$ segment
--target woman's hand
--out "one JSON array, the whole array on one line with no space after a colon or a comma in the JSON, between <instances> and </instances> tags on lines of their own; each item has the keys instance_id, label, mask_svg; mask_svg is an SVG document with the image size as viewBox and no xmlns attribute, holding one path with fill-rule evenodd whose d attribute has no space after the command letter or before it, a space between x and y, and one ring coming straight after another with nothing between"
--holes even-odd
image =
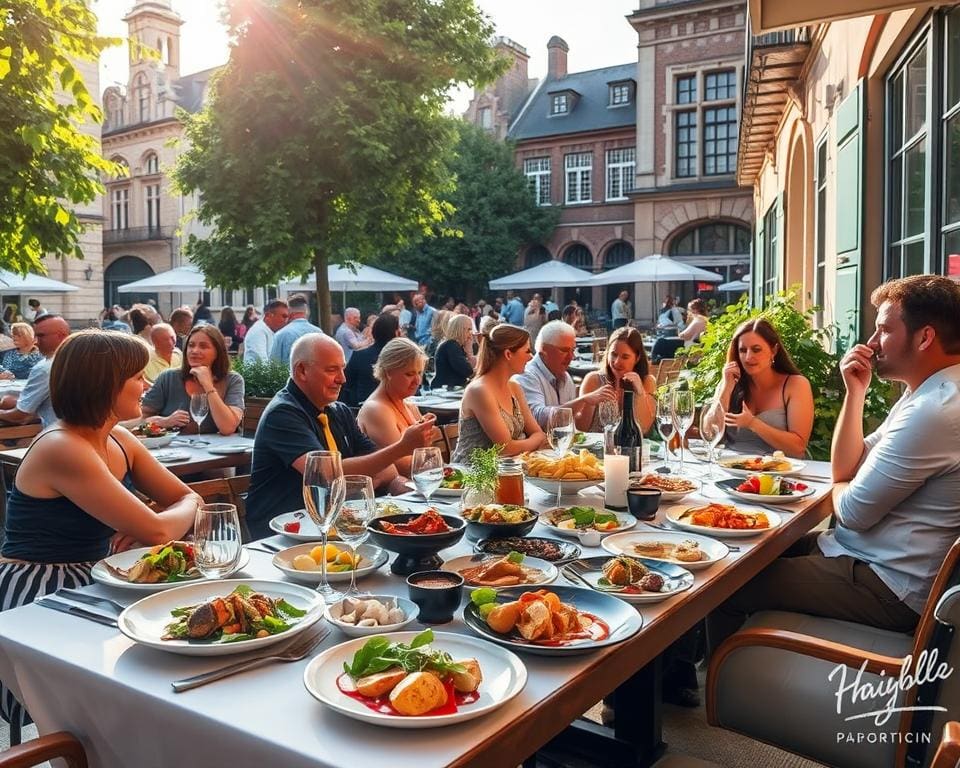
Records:
<instances>
[{"instance_id":1,"label":"woman's hand","mask_svg":"<svg viewBox=\"0 0 960 768\"><path fill-rule=\"evenodd\" d=\"M152 417L148 419L148 423L154 423L165 428L181 428L190 423L191 419L188 411L182 410L178 410L166 417Z\"/></svg>"},{"instance_id":2,"label":"woman's hand","mask_svg":"<svg viewBox=\"0 0 960 768\"><path fill-rule=\"evenodd\" d=\"M109 551L110 554L117 554L139 546L141 545L136 539L128 535L117 532L110 540Z\"/></svg>"},{"instance_id":3,"label":"woman's hand","mask_svg":"<svg viewBox=\"0 0 960 768\"><path fill-rule=\"evenodd\" d=\"M725 364L722 370L723 383L725 388L731 389L739 382L741 375L739 363L734 361Z\"/></svg>"},{"instance_id":4,"label":"woman's hand","mask_svg":"<svg viewBox=\"0 0 960 768\"><path fill-rule=\"evenodd\" d=\"M724 422L727 427L749 428L756 417L744 401L742 407L742 411L738 413L733 413L727 412L725 416Z\"/></svg>"},{"instance_id":5,"label":"woman's hand","mask_svg":"<svg viewBox=\"0 0 960 768\"><path fill-rule=\"evenodd\" d=\"M631 385L634 392L641 395L645 390L643 381L638 373L630 371L623 375L621 382L621 387L625 389L624 384L628 382Z\"/></svg>"},{"instance_id":6,"label":"woman's hand","mask_svg":"<svg viewBox=\"0 0 960 768\"><path fill-rule=\"evenodd\" d=\"M0 372L0 380L11 380L15 378L14 374L12 372L4 370L4 371Z\"/></svg>"},{"instance_id":7,"label":"woman's hand","mask_svg":"<svg viewBox=\"0 0 960 768\"><path fill-rule=\"evenodd\" d=\"M195 379L205 393L209 392L212 389L216 389L211 370L208 366L198 366L190 369L190 373Z\"/></svg>"}]
</instances>

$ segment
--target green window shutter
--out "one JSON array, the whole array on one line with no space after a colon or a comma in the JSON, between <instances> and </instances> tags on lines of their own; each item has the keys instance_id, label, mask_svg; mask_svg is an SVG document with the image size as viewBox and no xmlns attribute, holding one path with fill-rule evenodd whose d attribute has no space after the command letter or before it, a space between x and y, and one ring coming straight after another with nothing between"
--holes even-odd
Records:
<instances>
[{"instance_id":1,"label":"green window shutter","mask_svg":"<svg viewBox=\"0 0 960 768\"><path fill-rule=\"evenodd\" d=\"M787 272L786 265L785 198L785 194L782 190L777 197L776 206L776 229L777 233L776 248L774 255L778 278L777 289L780 290L789 286L785 285Z\"/></svg>"},{"instance_id":2,"label":"green window shutter","mask_svg":"<svg viewBox=\"0 0 960 768\"><path fill-rule=\"evenodd\" d=\"M849 265L837 269L835 279L834 321L837 327L837 336L835 340L835 349L842 353L849 349L859 341L860 325L860 265Z\"/></svg>"},{"instance_id":3,"label":"green window shutter","mask_svg":"<svg viewBox=\"0 0 960 768\"><path fill-rule=\"evenodd\" d=\"M833 320L837 327L836 345L840 349L847 349L859 340L862 297L861 262L862 254L863 162L864 87L862 79L838 108L835 121L836 139L836 184L835 207L836 235L836 263L834 309Z\"/></svg>"},{"instance_id":4,"label":"green window shutter","mask_svg":"<svg viewBox=\"0 0 960 768\"><path fill-rule=\"evenodd\" d=\"M754 241L752 264L752 282L753 296L752 304L757 307L762 306L763 300L763 286L766 276L764 273L764 220L761 216L756 224L757 228Z\"/></svg>"}]
</instances>

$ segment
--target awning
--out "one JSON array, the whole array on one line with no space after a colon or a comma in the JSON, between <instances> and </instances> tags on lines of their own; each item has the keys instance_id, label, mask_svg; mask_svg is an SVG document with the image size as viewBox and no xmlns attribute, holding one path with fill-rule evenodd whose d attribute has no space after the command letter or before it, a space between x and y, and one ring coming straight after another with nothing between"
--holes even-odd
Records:
<instances>
[{"instance_id":1,"label":"awning","mask_svg":"<svg viewBox=\"0 0 960 768\"><path fill-rule=\"evenodd\" d=\"M648 282L683 282L687 281L710 282L720 282L723 278L718 274L660 255L651 255L594 276L589 280L589 285L599 286Z\"/></svg>"},{"instance_id":2,"label":"awning","mask_svg":"<svg viewBox=\"0 0 960 768\"><path fill-rule=\"evenodd\" d=\"M329 265L328 270L329 291L337 292L368 291L372 292L391 291L415 291L419 289L419 282L367 265ZM316 291L316 274L312 271L303 282L299 277L283 282L280 287L288 291Z\"/></svg>"},{"instance_id":3,"label":"awning","mask_svg":"<svg viewBox=\"0 0 960 768\"><path fill-rule=\"evenodd\" d=\"M0 269L0 291L8 293L23 294L65 293L80 290L75 286L32 273L23 276L5 269Z\"/></svg>"},{"instance_id":4,"label":"awning","mask_svg":"<svg viewBox=\"0 0 960 768\"><path fill-rule=\"evenodd\" d=\"M939 4L904 0L809 0L799 3L794 0L749 0L749 11L754 33L759 34L785 28L818 24L847 18L860 17L886 13L898 10L932 6Z\"/></svg>"}]
</instances>

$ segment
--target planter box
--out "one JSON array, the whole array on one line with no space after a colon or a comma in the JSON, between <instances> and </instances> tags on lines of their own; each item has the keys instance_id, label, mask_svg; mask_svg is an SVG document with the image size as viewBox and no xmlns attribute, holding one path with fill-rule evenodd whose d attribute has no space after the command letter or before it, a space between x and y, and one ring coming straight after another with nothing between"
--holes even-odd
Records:
<instances>
[{"instance_id":1,"label":"planter box","mask_svg":"<svg viewBox=\"0 0 960 768\"><path fill-rule=\"evenodd\" d=\"M244 436L252 437L255 433L258 424L264 410L272 398L258 397L246 397L244 401L244 414L242 422L242 432Z\"/></svg>"}]
</instances>

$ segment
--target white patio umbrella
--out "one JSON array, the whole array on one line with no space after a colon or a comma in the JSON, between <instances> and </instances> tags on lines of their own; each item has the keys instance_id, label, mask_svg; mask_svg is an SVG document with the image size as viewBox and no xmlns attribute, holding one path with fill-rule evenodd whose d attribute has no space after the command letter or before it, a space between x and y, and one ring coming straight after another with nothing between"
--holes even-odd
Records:
<instances>
[{"instance_id":1,"label":"white patio umbrella","mask_svg":"<svg viewBox=\"0 0 960 768\"><path fill-rule=\"evenodd\" d=\"M28 293L33 294L74 292L80 289L75 286L32 273L24 276L4 269L0 269L0 290L11 293Z\"/></svg>"},{"instance_id":2,"label":"white patio umbrella","mask_svg":"<svg viewBox=\"0 0 960 768\"><path fill-rule=\"evenodd\" d=\"M135 293L182 292L203 291L207 289L207 281L199 268L192 265L185 265L125 284L117 288L118 293Z\"/></svg>"},{"instance_id":3,"label":"white patio umbrella","mask_svg":"<svg viewBox=\"0 0 960 768\"><path fill-rule=\"evenodd\" d=\"M741 279L719 284L716 289L718 291L734 292L749 291L751 287L751 274L746 274Z\"/></svg>"},{"instance_id":4,"label":"white patio umbrella","mask_svg":"<svg viewBox=\"0 0 960 768\"><path fill-rule=\"evenodd\" d=\"M364 291L380 292L385 291L416 291L419 287L418 282L368 265L329 265L328 270L329 291L333 292ZM299 278L290 279L280 285L287 290L316 291L316 280L315 273L311 272L304 281Z\"/></svg>"},{"instance_id":5,"label":"white patio umbrella","mask_svg":"<svg viewBox=\"0 0 960 768\"><path fill-rule=\"evenodd\" d=\"M502 277L489 281L489 286L492 290L546 288L573 287L583 286L593 277L591 273L575 267L558 260L551 260L536 266Z\"/></svg>"}]
</instances>

